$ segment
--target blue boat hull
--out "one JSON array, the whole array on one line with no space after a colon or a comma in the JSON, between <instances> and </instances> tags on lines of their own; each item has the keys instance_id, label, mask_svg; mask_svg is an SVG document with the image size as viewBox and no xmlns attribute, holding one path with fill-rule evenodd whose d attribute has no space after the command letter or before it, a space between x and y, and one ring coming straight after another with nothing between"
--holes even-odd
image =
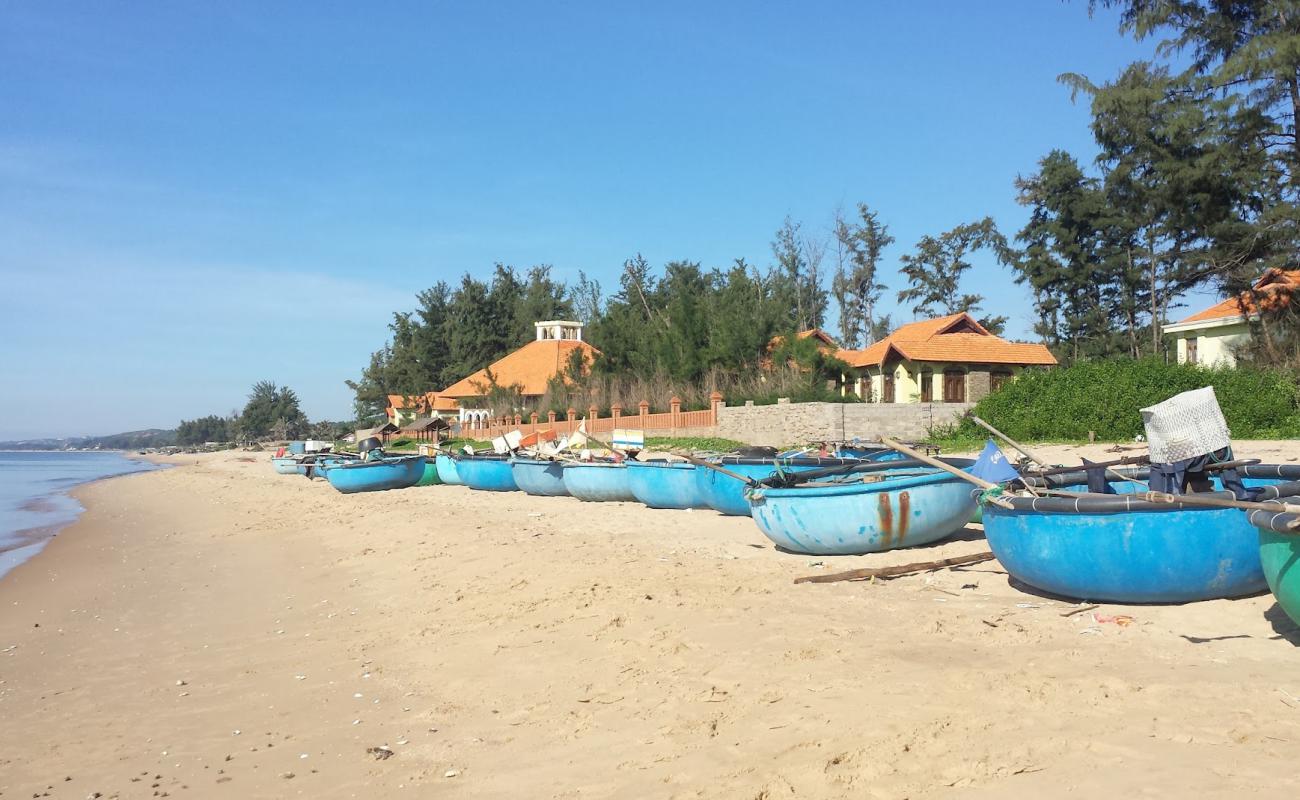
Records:
<instances>
[{"instance_id":1,"label":"blue boat hull","mask_svg":"<svg viewBox=\"0 0 1300 800\"><path fill-rule=\"evenodd\" d=\"M591 502L633 502L637 499L632 493L628 481L628 468L621 464L582 464L566 463L563 470L563 480L568 493L579 500Z\"/></svg>"},{"instance_id":2,"label":"blue boat hull","mask_svg":"<svg viewBox=\"0 0 1300 800\"><path fill-rule=\"evenodd\" d=\"M448 455L439 454L435 456L435 465L439 478L443 484L452 485L463 485L457 467L457 461Z\"/></svg>"},{"instance_id":3,"label":"blue boat hull","mask_svg":"<svg viewBox=\"0 0 1300 800\"><path fill-rule=\"evenodd\" d=\"M413 486L421 479L426 459L422 456L411 456L347 465L333 466L325 470L325 476L333 487L343 493L349 493L398 489Z\"/></svg>"},{"instance_id":4,"label":"blue boat hull","mask_svg":"<svg viewBox=\"0 0 1300 800\"><path fill-rule=\"evenodd\" d=\"M1258 534L1243 511L1146 503L1115 494L1110 504L1126 504L1128 509L1101 510L1096 501L1087 502L1080 511L1060 508L1074 501L1016 499L1014 511L987 504L983 509L984 532L994 554L1011 576L1041 590L1075 599L1135 603L1177 603L1248 595L1264 591L1267 586L1260 560ZM1262 467L1247 467L1245 483L1274 492L1283 485L1281 481L1249 477L1251 471L1264 472ZM1121 492L1134 492L1133 484L1113 484Z\"/></svg>"},{"instance_id":5,"label":"blue boat hull","mask_svg":"<svg viewBox=\"0 0 1300 800\"><path fill-rule=\"evenodd\" d=\"M725 515L751 516L751 509L745 494L747 483L707 467L699 467L695 474L697 490L701 499L709 507ZM779 470L786 472L803 472L855 463L863 458L818 458L770 459L765 460L728 457L720 460L719 465L731 472L758 480L770 477ZM872 458L881 454L875 451Z\"/></svg>"},{"instance_id":6,"label":"blue boat hull","mask_svg":"<svg viewBox=\"0 0 1300 800\"><path fill-rule=\"evenodd\" d=\"M629 487L635 499L651 508L674 509L707 508L707 504L702 497L696 482L694 464L677 462L643 462L629 461L627 465Z\"/></svg>"},{"instance_id":7,"label":"blue boat hull","mask_svg":"<svg viewBox=\"0 0 1300 800\"><path fill-rule=\"evenodd\" d=\"M458 474L466 486L481 491L517 491L519 488L514 478L509 461L504 458L466 456L457 460L456 465Z\"/></svg>"},{"instance_id":8,"label":"blue boat hull","mask_svg":"<svg viewBox=\"0 0 1300 800\"><path fill-rule=\"evenodd\" d=\"M750 491L751 514L761 531L777 546L793 552L817 555L840 555L861 554L921 545L940 540L963 528L977 504L967 483L944 472L930 471L911 477L898 477L873 483L853 482L841 485L785 488L762 488ZM923 472L913 467L908 473Z\"/></svg>"},{"instance_id":9,"label":"blue boat hull","mask_svg":"<svg viewBox=\"0 0 1300 800\"><path fill-rule=\"evenodd\" d=\"M276 457L271 459L276 473L286 475L306 475L306 467L300 463L297 459L285 457Z\"/></svg>"},{"instance_id":10,"label":"blue boat hull","mask_svg":"<svg viewBox=\"0 0 1300 800\"><path fill-rule=\"evenodd\" d=\"M565 485L563 463L554 461L527 459L513 459L510 464L515 482L525 493L538 496L568 496L569 493Z\"/></svg>"}]
</instances>

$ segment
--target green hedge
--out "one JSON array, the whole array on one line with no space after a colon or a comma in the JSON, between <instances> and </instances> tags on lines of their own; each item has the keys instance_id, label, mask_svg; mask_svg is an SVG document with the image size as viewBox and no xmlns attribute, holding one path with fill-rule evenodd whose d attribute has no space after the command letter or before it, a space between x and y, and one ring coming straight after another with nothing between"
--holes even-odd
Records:
<instances>
[{"instance_id":1,"label":"green hedge","mask_svg":"<svg viewBox=\"0 0 1300 800\"><path fill-rule=\"evenodd\" d=\"M1286 371L1245 366L1212 368L1183 364L1168 364L1156 359L1081 362L1066 368L1027 371L978 403L972 412L1013 438L1034 441L1084 440L1092 430L1100 440L1114 441L1129 440L1144 432L1139 409L1162 401L1178 393L1212 385L1234 438L1283 438L1300 435L1300 393L1295 375ZM936 433L953 438L983 438L986 434L967 418L948 430Z\"/></svg>"}]
</instances>

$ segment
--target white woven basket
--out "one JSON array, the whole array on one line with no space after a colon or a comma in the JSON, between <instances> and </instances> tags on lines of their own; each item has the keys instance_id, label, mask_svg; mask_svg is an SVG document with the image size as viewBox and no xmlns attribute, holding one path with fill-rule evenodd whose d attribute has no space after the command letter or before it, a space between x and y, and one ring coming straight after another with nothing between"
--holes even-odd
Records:
<instances>
[{"instance_id":1,"label":"white woven basket","mask_svg":"<svg viewBox=\"0 0 1300 800\"><path fill-rule=\"evenodd\" d=\"M1141 410L1152 463L1171 463L1217 451L1230 445L1229 431L1212 387L1205 387L1176 395L1163 402Z\"/></svg>"}]
</instances>

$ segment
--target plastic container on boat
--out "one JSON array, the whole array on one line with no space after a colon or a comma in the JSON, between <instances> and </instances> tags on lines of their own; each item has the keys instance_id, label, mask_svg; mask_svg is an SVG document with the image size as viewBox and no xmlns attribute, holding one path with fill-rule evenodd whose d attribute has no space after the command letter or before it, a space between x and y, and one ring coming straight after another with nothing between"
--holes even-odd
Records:
<instances>
[{"instance_id":1,"label":"plastic container on boat","mask_svg":"<svg viewBox=\"0 0 1300 800\"><path fill-rule=\"evenodd\" d=\"M510 463L514 479L519 488L528 494L539 496L567 496L569 493L564 481L564 469L563 462L541 459L513 458Z\"/></svg>"},{"instance_id":2,"label":"plastic container on boat","mask_svg":"<svg viewBox=\"0 0 1300 800\"><path fill-rule=\"evenodd\" d=\"M783 488L757 487L747 492L753 518L762 532L779 547L794 552L818 555L860 554L920 545L940 540L965 527L976 504L969 482L916 461L890 461L868 465L843 479ZM973 462L967 459L945 459L948 463L965 469Z\"/></svg>"},{"instance_id":3,"label":"plastic container on boat","mask_svg":"<svg viewBox=\"0 0 1300 800\"><path fill-rule=\"evenodd\" d=\"M287 456L282 457L273 457L271 460L276 473L287 475L306 475L306 467L300 463L298 459Z\"/></svg>"},{"instance_id":4,"label":"plastic container on boat","mask_svg":"<svg viewBox=\"0 0 1300 800\"><path fill-rule=\"evenodd\" d=\"M602 462L587 462L579 463L569 462L564 465L563 472L564 484L570 495L580 500L592 502L634 502L637 498L632 493L628 480L628 470L624 463Z\"/></svg>"}]
</instances>

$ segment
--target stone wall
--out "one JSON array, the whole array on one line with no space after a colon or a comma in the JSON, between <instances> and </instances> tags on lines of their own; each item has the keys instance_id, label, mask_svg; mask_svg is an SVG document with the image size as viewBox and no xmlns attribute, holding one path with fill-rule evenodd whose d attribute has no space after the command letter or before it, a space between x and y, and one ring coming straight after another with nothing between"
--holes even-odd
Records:
<instances>
[{"instance_id":1,"label":"stone wall","mask_svg":"<svg viewBox=\"0 0 1300 800\"><path fill-rule=\"evenodd\" d=\"M779 403L775 405L723 407L718 410L717 436L753 444L779 447L816 441L861 439L873 440L883 435L908 440L924 439L932 427L951 423L972 407L973 403L904 403L890 404L813 402L809 403Z\"/></svg>"}]
</instances>

